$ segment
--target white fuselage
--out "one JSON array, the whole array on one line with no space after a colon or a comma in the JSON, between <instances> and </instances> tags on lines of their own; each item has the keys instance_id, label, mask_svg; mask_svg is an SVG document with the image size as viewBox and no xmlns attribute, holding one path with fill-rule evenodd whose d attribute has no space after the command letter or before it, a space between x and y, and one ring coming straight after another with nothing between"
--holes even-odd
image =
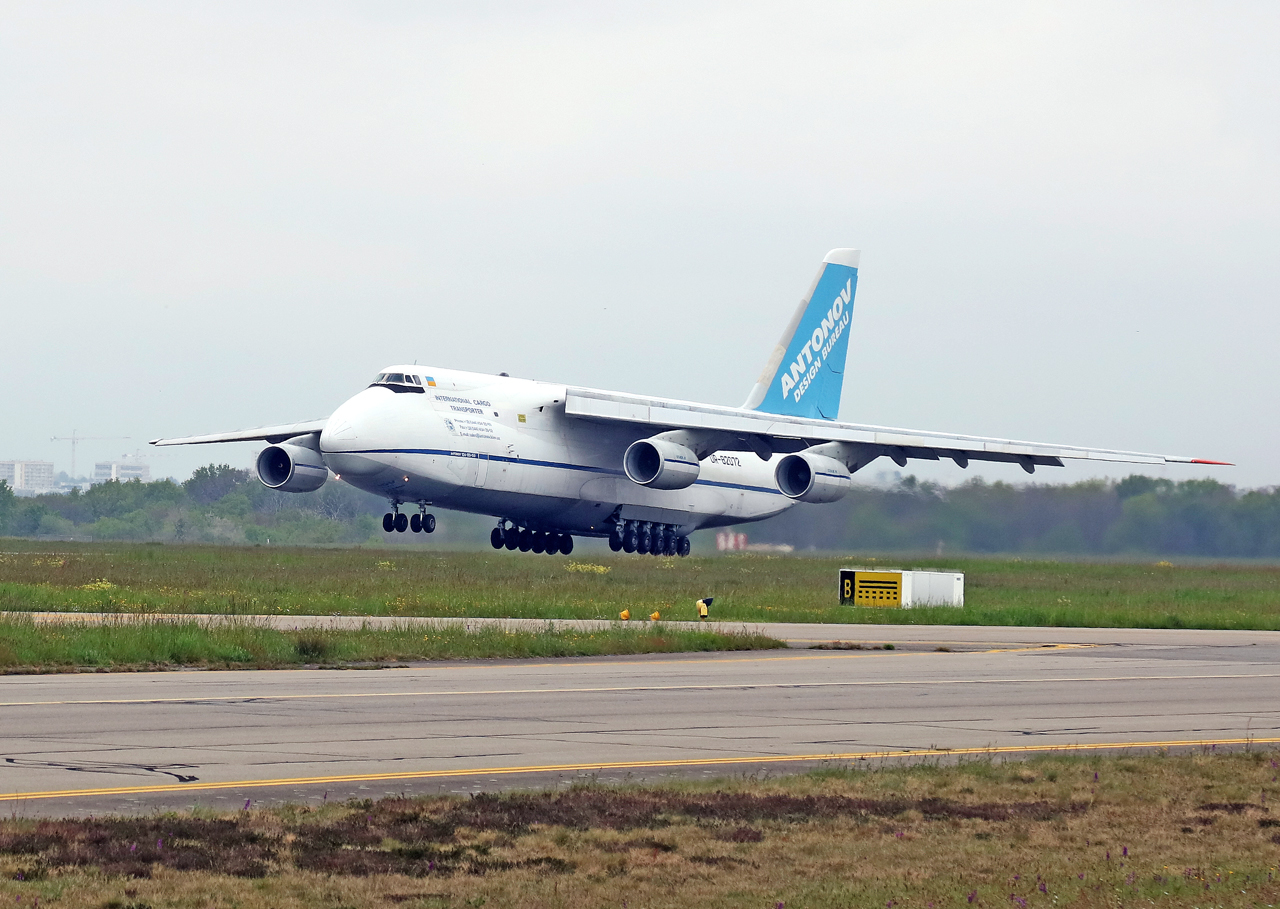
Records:
<instances>
[{"instance_id":1,"label":"white fuselage","mask_svg":"<svg viewBox=\"0 0 1280 909\"><path fill-rule=\"evenodd\" d=\"M623 473L623 454L631 443L652 434L650 428L565 416L566 387L522 379L419 367L400 367L434 383L416 389L375 384L337 408L318 439L325 464L343 481L398 504L418 503L509 519L525 527L584 535L607 536L618 519L672 524L683 536L696 529L759 520L779 513L795 503L781 493L774 479L773 465L748 452L718 452L703 459L697 481L684 489L664 490L637 485Z\"/></svg>"}]
</instances>

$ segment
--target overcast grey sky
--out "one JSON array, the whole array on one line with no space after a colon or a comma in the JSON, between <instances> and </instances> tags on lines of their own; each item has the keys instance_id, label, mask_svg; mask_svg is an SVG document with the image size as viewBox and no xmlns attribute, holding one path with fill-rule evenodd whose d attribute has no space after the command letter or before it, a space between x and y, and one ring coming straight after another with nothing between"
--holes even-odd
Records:
<instances>
[{"instance_id":1,"label":"overcast grey sky","mask_svg":"<svg viewBox=\"0 0 1280 909\"><path fill-rule=\"evenodd\" d=\"M131 436L134 442L83 443L79 468L150 438L324 417L388 363L408 361L739 405L828 248L863 249L842 411L843 420L1229 459L1241 466L1208 474L1242 486L1277 485L1277 279L1280 275L1280 7L1270 3L465 3L6 3L0 17L0 458L48 458L69 469L69 449L52 435ZM248 465L251 446L181 449L152 461L157 473L183 475L212 460ZM1078 480L1090 469L1042 470L1035 479ZM957 483L974 473L936 467L924 474ZM1022 482L1021 470L1001 464L984 475ZM1205 469L1168 469L1171 479L1206 475Z\"/></svg>"}]
</instances>

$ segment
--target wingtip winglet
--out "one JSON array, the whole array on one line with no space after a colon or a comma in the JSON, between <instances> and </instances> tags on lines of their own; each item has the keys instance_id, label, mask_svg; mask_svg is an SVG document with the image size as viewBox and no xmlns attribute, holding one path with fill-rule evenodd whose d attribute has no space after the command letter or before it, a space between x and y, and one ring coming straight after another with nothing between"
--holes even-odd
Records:
<instances>
[{"instance_id":1,"label":"wingtip winglet","mask_svg":"<svg viewBox=\"0 0 1280 909\"><path fill-rule=\"evenodd\" d=\"M1232 462L1227 462L1214 460L1193 458L1188 462L1194 464L1224 466L1237 466Z\"/></svg>"}]
</instances>

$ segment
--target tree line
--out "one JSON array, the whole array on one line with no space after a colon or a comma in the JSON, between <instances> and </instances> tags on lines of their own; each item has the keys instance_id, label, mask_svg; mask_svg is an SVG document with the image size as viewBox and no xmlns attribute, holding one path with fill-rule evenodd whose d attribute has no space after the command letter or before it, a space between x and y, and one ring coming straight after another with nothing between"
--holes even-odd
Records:
<instances>
[{"instance_id":1,"label":"tree line","mask_svg":"<svg viewBox=\"0 0 1280 909\"><path fill-rule=\"evenodd\" d=\"M306 495L284 493L264 487L249 471L224 465L203 466L182 484L168 479L144 483L137 480L101 482L84 491L19 498L0 480L0 535L112 540L242 543L319 544L364 542L380 532L379 519L384 509L381 502L343 483L326 483L318 492Z\"/></svg>"},{"instance_id":2,"label":"tree line","mask_svg":"<svg viewBox=\"0 0 1280 909\"><path fill-rule=\"evenodd\" d=\"M1135 475L1119 481L1093 480L1070 484L1013 484L975 479L952 488L907 476L886 487L858 486L833 506L798 506L748 532L753 542L787 543L803 549L836 550L935 551L977 553L1030 553L1076 555L1160 554L1214 557L1280 557L1280 488L1241 491L1211 479L1179 481Z\"/></svg>"},{"instance_id":3,"label":"tree line","mask_svg":"<svg viewBox=\"0 0 1280 909\"><path fill-rule=\"evenodd\" d=\"M1098 480L1059 485L988 483L978 478L952 488L906 476L887 486L857 486L840 502L829 505L800 505L771 520L745 527L753 542L777 542L814 550L1116 555L1130 553L1225 557L1280 558L1280 488L1240 490L1210 479L1180 481L1134 475L1117 482ZM0 535L108 540L143 540L240 543L337 544L383 540L379 522L386 503L340 482L328 482L316 493L297 495L264 488L249 472L224 465L201 467L186 482L104 482L84 491L19 498L0 480ZM451 514L440 542L481 544L486 538L491 519Z\"/></svg>"}]
</instances>

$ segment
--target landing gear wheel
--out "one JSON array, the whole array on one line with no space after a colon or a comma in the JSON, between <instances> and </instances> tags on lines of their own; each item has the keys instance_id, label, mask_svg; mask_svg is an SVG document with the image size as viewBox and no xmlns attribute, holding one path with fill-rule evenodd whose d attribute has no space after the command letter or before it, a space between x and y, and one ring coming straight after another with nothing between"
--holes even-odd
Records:
<instances>
[{"instance_id":1,"label":"landing gear wheel","mask_svg":"<svg viewBox=\"0 0 1280 909\"><path fill-rule=\"evenodd\" d=\"M547 534L536 532L532 535L531 546L531 550L535 553L544 553L547 541Z\"/></svg>"},{"instance_id":2,"label":"landing gear wheel","mask_svg":"<svg viewBox=\"0 0 1280 909\"><path fill-rule=\"evenodd\" d=\"M495 527L491 532L491 545L493 549L498 550L502 549L504 546L504 538L503 529L499 527Z\"/></svg>"},{"instance_id":3,"label":"landing gear wheel","mask_svg":"<svg viewBox=\"0 0 1280 909\"><path fill-rule=\"evenodd\" d=\"M608 541L609 547L614 552L618 552L622 550L624 545L622 536L618 534L611 534Z\"/></svg>"},{"instance_id":4,"label":"landing gear wheel","mask_svg":"<svg viewBox=\"0 0 1280 909\"><path fill-rule=\"evenodd\" d=\"M516 550L519 545L521 535L519 529L513 527L504 532L504 544L506 549L510 551Z\"/></svg>"},{"instance_id":5,"label":"landing gear wheel","mask_svg":"<svg viewBox=\"0 0 1280 909\"><path fill-rule=\"evenodd\" d=\"M532 531L527 528L520 530L518 548L523 552L529 552L531 548L534 535Z\"/></svg>"},{"instance_id":6,"label":"landing gear wheel","mask_svg":"<svg viewBox=\"0 0 1280 909\"><path fill-rule=\"evenodd\" d=\"M559 553L561 543L562 535L558 533L551 533L548 538L547 543L545 548L545 552L550 555L555 555Z\"/></svg>"},{"instance_id":7,"label":"landing gear wheel","mask_svg":"<svg viewBox=\"0 0 1280 909\"><path fill-rule=\"evenodd\" d=\"M390 533L395 531L395 515L390 512L384 514L382 521L384 532Z\"/></svg>"},{"instance_id":8,"label":"landing gear wheel","mask_svg":"<svg viewBox=\"0 0 1280 909\"><path fill-rule=\"evenodd\" d=\"M689 539L686 535L679 538L677 546L677 554L681 557L687 557L691 550L691 544Z\"/></svg>"},{"instance_id":9,"label":"landing gear wheel","mask_svg":"<svg viewBox=\"0 0 1280 909\"><path fill-rule=\"evenodd\" d=\"M436 520L433 514L424 514L421 519L423 532L428 533L433 533L436 528Z\"/></svg>"},{"instance_id":10,"label":"landing gear wheel","mask_svg":"<svg viewBox=\"0 0 1280 909\"><path fill-rule=\"evenodd\" d=\"M561 536L559 548L560 553L567 556L571 554L573 550L573 537L569 534L564 534Z\"/></svg>"},{"instance_id":11,"label":"landing gear wheel","mask_svg":"<svg viewBox=\"0 0 1280 909\"><path fill-rule=\"evenodd\" d=\"M409 520L409 525L412 532L417 533L422 532L422 520L420 514L413 514Z\"/></svg>"},{"instance_id":12,"label":"landing gear wheel","mask_svg":"<svg viewBox=\"0 0 1280 909\"><path fill-rule=\"evenodd\" d=\"M408 529L409 523L408 515L401 513L394 516L394 524L395 531L402 533Z\"/></svg>"},{"instance_id":13,"label":"landing gear wheel","mask_svg":"<svg viewBox=\"0 0 1280 909\"><path fill-rule=\"evenodd\" d=\"M647 529L639 534L639 543L636 550L642 554L647 554L651 551L652 543L652 535Z\"/></svg>"},{"instance_id":14,"label":"landing gear wheel","mask_svg":"<svg viewBox=\"0 0 1280 909\"><path fill-rule=\"evenodd\" d=\"M639 534L633 529L627 532L623 539L623 550L628 554L636 552L639 546Z\"/></svg>"},{"instance_id":15,"label":"landing gear wheel","mask_svg":"<svg viewBox=\"0 0 1280 909\"><path fill-rule=\"evenodd\" d=\"M677 555L678 551L678 539L673 532L666 536L665 540L666 544L664 554L668 557L673 557Z\"/></svg>"}]
</instances>

